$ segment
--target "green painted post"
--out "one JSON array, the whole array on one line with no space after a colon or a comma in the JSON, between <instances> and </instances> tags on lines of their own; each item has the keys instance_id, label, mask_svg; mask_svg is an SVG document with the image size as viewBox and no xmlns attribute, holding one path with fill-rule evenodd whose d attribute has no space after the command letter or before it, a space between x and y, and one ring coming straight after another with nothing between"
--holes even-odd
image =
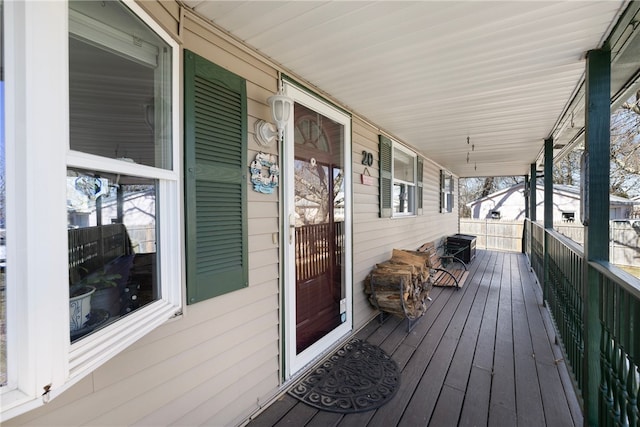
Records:
<instances>
[{"instance_id":1,"label":"green painted post","mask_svg":"<svg viewBox=\"0 0 640 427\"><path fill-rule=\"evenodd\" d=\"M544 229L553 229L553 138L551 137L544 141Z\"/></svg>"},{"instance_id":2,"label":"green painted post","mask_svg":"<svg viewBox=\"0 0 640 427\"><path fill-rule=\"evenodd\" d=\"M529 198L529 194L531 190L531 183L529 179L529 175L525 174L524 177L524 191L525 213L525 217L530 219L530 211Z\"/></svg>"},{"instance_id":3,"label":"green painted post","mask_svg":"<svg viewBox=\"0 0 640 427\"><path fill-rule=\"evenodd\" d=\"M530 184L531 188L530 195L530 218L533 223L537 220L537 175L536 164L532 163L530 167L531 171L530 174L531 178L531 182Z\"/></svg>"},{"instance_id":4,"label":"green painted post","mask_svg":"<svg viewBox=\"0 0 640 427\"><path fill-rule=\"evenodd\" d=\"M544 141L544 230L544 238L543 277L543 303L546 304L550 279L549 268L550 264L548 250L549 246L548 242L549 236L547 230L553 228L553 142L553 138L551 137Z\"/></svg>"},{"instance_id":5,"label":"green painted post","mask_svg":"<svg viewBox=\"0 0 640 427\"><path fill-rule=\"evenodd\" d=\"M524 177L524 194L525 214L525 218L530 219L530 214L529 195L531 188L531 184L529 178L529 176L525 174ZM529 224L525 220L523 230L522 248L522 253L526 253L530 252L526 249L529 247L529 240L527 230Z\"/></svg>"},{"instance_id":6,"label":"green painted post","mask_svg":"<svg viewBox=\"0 0 640 427\"><path fill-rule=\"evenodd\" d=\"M531 242L533 242L533 223L535 223L537 219L537 173L536 162L530 164L530 186L529 211L531 223L530 226L530 230ZM530 254L532 260L533 258L534 246L531 244L531 252ZM537 280L540 280L539 276Z\"/></svg>"},{"instance_id":7,"label":"green painted post","mask_svg":"<svg viewBox=\"0 0 640 427\"><path fill-rule=\"evenodd\" d=\"M583 277L585 281L585 288L583 316L585 330L584 385L585 408L584 421L586 426L596 426L600 424L599 415L599 389L601 381L600 345L601 333L599 310L602 302L598 277L590 272L588 261L609 259L609 170L610 148L610 51L600 49L587 52L585 90L586 94L585 123L585 150L588 154L588 166L586 176L586 184L585 231L585 241L584 245L585 257Z\"/></svg>"}]
</instances>

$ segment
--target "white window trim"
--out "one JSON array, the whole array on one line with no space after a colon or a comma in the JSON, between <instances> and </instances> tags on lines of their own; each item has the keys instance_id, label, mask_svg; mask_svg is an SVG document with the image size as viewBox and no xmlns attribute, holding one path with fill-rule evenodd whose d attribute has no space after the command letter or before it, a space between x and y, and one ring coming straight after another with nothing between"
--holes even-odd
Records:
<instances>
[{"instance_id":1,"label":"white window trim","mask_svg":"<svg viewBox=\"0 0 640 427\"><path fill-rule=\"evenodd\" d=\"M417 203L417 153L392 139L392 151L391 174L392 179L391 186L391 201L392 217L403 218L416 216L418 208ZM396 212L394 208L394 191L396 183L409 184L413 190L413 212L402 213L400 212ZM401 151L411 157L412 157L414 165L413 170L413 181L408 181L400 180L395 178L395 150L397 149Z\"/></svg>"},{"instance_id":2,"label":"white window trim","mask_svg":"<svg viewBox=\"0 0 640 427\"><path fill-rule=\"evenodd\" d=\"M172 130L173 170L161 170L69 151L69 119L68 54L69 14L67 2L4 2L5 54L5 111L7 227L7 348L8 384L0 390L2 404L0 418L2 422L42 405L62 392L182 309L182 283L181 178L179 116L179 45L133 1L125 0L125 4L172 47ZM106 164L111 169L134 175L145 173L161 180L158 191L162 198L160 231L162 249L159 253L161 270L161 298L109 326L73 344L69 343L68 274L66 212L66 167L71 166L104 169ZM49 385L51 391L43 396L44 387Z\"/></svg>"}]
</instances>

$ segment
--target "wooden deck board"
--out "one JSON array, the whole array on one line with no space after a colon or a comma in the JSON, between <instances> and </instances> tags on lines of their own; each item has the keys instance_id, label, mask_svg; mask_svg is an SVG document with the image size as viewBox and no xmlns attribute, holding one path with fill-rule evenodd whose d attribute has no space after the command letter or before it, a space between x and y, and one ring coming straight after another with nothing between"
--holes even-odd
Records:
<instances>
[{"instance_id":1,"label":"wooden deck board","mask_svg":"<svg viewBox=\"0 0 640 427\"><path fill-rule=\"evenodd\" d=\"M521 254L484 251L479 250L475 260L470 266L465 286L458 290L454 288L434 288L428 310L411 331L407 333L405 320L390 317L381 325L376 318L355 335L379 346L392 356L402 371L400 387L393 399L377 410L356 414L344 415L321 411L311 408L287 395L283 396L249 423L250 427L277 425L353 427L358 426L501 426L505 425L534 426L577 426L582 424L582 417L563 362L558 348L553 342L554 335L546 310L542 305L541 291L530 270L525 256Z\"/></svg>"},{"instance_id":2,"label":"wooden deck board","mask_svg":"<svg viewBox=\"0 0 640 427\"><path fill-rule=\"evenodd\" d=\"M519 425L545 425L544 413L541 393L538 380L536 364L531 335L531 329L528 318L524 286L533 286L532 282L521 282L521 276L512 275L512 301L514 330L522 331L522 333L514 335L515 373L517 407L528 408L528 411L518 411L517 418ZM519 269L523 265L518 265Z\"/></svg>"},{"instance_id":3,"label":"wooden deck board","mask_svg":"<svg viewBox=\"0 0 640 427\"><path fill-rule=\"evenodd\" d=\"M515 425L516 413L516 407L513 336L521 331L514 331L512 322L511 287L511 275L509 257L505 257L502 266L497 314L494 351L493 372L489 418L489 424L501 426Z\"/></svg>"}]
</instances>

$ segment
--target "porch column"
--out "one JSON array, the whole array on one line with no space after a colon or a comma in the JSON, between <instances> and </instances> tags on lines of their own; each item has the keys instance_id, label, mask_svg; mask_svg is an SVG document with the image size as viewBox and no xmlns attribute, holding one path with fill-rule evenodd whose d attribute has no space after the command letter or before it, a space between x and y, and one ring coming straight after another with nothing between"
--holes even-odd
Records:
<instances>
[{"instance_id":1,"label":"porch column","mask_svg":"<svg viewBox=\"0 0 640 427\"><path fill-rule=\"evenodd\" d=\"M532 222L536 222L537 200L537 175L536 164L532 163L530 167L531 170L530 175L531 176L530 183L530 188L531 188L529 201L530 205L530 218Z\"/></svg>"},{"instance_id":2,"label":"porch column","mask_svg":"<svg viewBox=\"0 0 640 427\"><path fill-rule=\"evenodd\" d=\"M524 176L524 188L523 195L524 193L525 215L525 219L530 219L530 214L529 195L531 188L529 177L526 173ZM522 253L530 253L529 249L529 241L530 229L528 229L528 222L525 220L523 223L523 230L522 249L521 247Z\"/></svg>"},{"instance_id":3,"label":"porch column","mask_svg":"<svg viewBox=\"0 0 640 427\"><path fill-rule=\"evenodd\" d=\"M533 223L535 223L537 218L537 173L536 162L530 164L530 180L529 185L530 189L529 196L529 217L531 222L529 225L530 228L529 231L530 240L529 245L529 253L531 258L533 254Z\"/></svg>"},{"instance_id":4,"label":"porch column","mask_svg":"<svg viewBox=\"0 0 640 427\"><path fill-rule=\"evenodd\" d=\"M544 140L544 230L544 245L543 270L544 274L543 285L543 303L546 304L546 298L548 293L549 273L549 257L548 250L549 246L548 242L549 236L548 230L553 229L553 137Z\"/></svg>"},{"instance_id":5,"label":"porch column","mask_svg":"<svg viewBox=\"0 0 640 427\"><path fill-rule=\"evenodd\" d=\"M583 275L585 282L585 290L583 311L585 351L583 368L586 374L584 383L585 409L584 420L586 426L599 426L599 404L598 391L601 380L600 346L601 332L599 316L599 308L601 304L600 285L597 275L590 274L589 261L609 259L609 165L610 143L610 51L600 49L587 52L585 88L585 149L587 160L586 182L580 184L587 186L585 194L586 200L584 218L584 264Z\"/></svg>"},{"instance_id":6,"label":"porch column","mask_svg":"<svg viewBox=\"0 0 640 427\"><path fill-rule=\"evenodd\" d=\"M553 229L553 137L544 140L544 229Z\"/></svg>"},{"instance_id":7,"label":"porch column","mask_svg":"<svg viewBox=\"0 0 640 427\"><path fill-rule=\"evenodd\" d=\"M525 217L530 219L530 211L529 198L529 194L531 190L531 185L528 174L524 174L524 193L525 213Z\"/></svg>"}]
</instances>

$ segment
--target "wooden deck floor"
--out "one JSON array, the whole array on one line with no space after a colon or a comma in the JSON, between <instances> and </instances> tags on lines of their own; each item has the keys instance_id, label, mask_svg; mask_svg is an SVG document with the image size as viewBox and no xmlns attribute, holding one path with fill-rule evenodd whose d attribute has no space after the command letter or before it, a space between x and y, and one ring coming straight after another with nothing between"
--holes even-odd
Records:
<instances>
[{"instance_id":1,"label":"wooden deck floor","mask_svg":"<svg viewBox=\"0 0 640 427\"><path fill-rule=\"evenodd\" d=\"M392 317L381 325L375 319L355 335L379 346L392 356L402 370L400 389L392 400L378 410L346 415L319 411L285 394L249 423L250 427L273 426L516 426L582 426L583 419L558 346L554 344L554 333L546 310L542 305L541 291L529 269L526 257L522 254L480 251L470 267L470 274L463 288L457 291L451 288L434 288L428 311L410 332L406 333L406 322Z\"/></svg>"}]
</instances>

